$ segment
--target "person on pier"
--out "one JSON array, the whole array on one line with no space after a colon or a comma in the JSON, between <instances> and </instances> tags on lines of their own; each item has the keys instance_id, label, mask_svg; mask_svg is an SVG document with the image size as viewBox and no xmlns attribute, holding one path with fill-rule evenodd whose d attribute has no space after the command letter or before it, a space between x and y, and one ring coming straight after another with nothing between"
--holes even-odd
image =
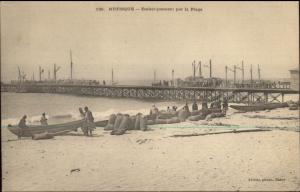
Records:
<instances>
[{"instance_id":1,"label":"person on pier","mask_svg":"<svg viewBox=\"0 0 300 192\"><path fill-rule=\"evenodd\" d=\"M87 130L86 133L87 131L87 136L92 136L92 132L96 127L94 122L94 118L91 111L89 110L87 106L84 108L85 112L85 125Z\"/></svg>"},{"instance_id":2,"label":"person on pier","mask_svg":"<svg viewBox=\"0 0 300 192\"><path fill-rule=\"evenodd\" d=\"M18 139L21 139L22 136L25 128L29 128L28 127L26 124L26 120L27 116L25 115L24 115L19 122L18 127L20 128L18 136Z\"/></svg>"},{"instance_id":3,"label":"person on pier","mask_svg":"<svg viewBox=\"0 0 300 192\"><path fill-rule=\"evenodd\" d=\"M154 105L153 105L150 111L150 119L157 119L155 118L159 115L159 111L158 108Z\"/></svg>"},{"instance_id":4,"label":"person on pier","mask_svg":"<svg viewBox=\"0 0 300 192\"><path fill-rule=\"evenodd\" d=\"M40 121L41 125L48 125L46 115L45 117L45 113L43 113L41 118Z\"/></svg>"}]
</instances>

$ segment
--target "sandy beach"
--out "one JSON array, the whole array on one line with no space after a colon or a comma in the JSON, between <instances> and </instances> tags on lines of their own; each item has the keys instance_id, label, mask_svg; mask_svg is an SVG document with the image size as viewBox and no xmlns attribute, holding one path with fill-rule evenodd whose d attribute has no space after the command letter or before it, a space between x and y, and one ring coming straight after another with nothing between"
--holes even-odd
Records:
<instances>
[{"instance_id":1,"label":"sandy beach","mask_svg":"<svg viewBox=\"0 0 300 192\"><path fill-rule=\"evenodd\" d=\"M127 1L95 2L17 2L1 1L0 5L1 15L1 81L1 157L2 191L209 191L300 191L300 112L299 71L299 2L218 2L192 2L188 1L170 2ZM94 129L93 136L88 133Z\"/></svg>"},{"instance_id":2,"label":"sandy beach","mask_svg":"<svg viewBox=\"0 0 300 192\"><path fill-rule=\"evenodd\" d=\"M176 134L186 134L213 131L219 128L167 128L157 125L146 132L138 131L129 131L125 134L120 136L113 136L101 128L97 128L94 137L85 137L79 132L64 136L57 136L53 139L36 141L26 138L19 140L6 129L2 129L2 170L2 190L7 191L59 191L64 190L79 191L161 190L219 190L228 191L245 190L249 191L258 190L276 190L280 191L295 190L300 190L300 180L299 132L293 131L274 130L263 132L235 133L188 137L169 137Z\"/></svg>"}]
</instances>

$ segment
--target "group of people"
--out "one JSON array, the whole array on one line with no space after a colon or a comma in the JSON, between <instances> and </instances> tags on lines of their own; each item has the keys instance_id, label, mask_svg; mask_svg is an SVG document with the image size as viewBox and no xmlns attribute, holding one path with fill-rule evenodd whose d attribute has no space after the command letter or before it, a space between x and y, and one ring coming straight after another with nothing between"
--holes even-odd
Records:
<instances>
[{"instance_id":1,"label":"group of people","mask_svg":"<svg viewBox=\"0 0 300 192\"><path fill-rule=\"evenodd\" d=\"M93 131L96 127L94 122L94 118L92 113L88 108L86 105L84 108L85 109L79 108L79 111L81 116L84 120L81 128L85 136L91 136L93 135ZM218 101L211 103L210 108L215 108L222 109L225 114L228 109L228 103L226 99L225 101L224 99L222 107L221 105L221 101ZM26 121L27 117L28 116L24 115L19 122L18 126L21 128L18 137L20 139L22 135L24 128L27 128ZM154 105L153 105L151 110L150 111L150 116L155 116L159 114L159 112L158 108ZM48 125L47 119L45 113L43 113L40 120L41 125ZM193 111L197 111L198 110L198 106L196 101L194 101L192 105L192 109ZM173 112L177 110L177 106L172 106L172 108L171 109L168 105L167 110L167 112ZM208 109L208 106L206 101L202 101L202 109ZM184 105L183 109L189 111L188 103L186 102L185 107Z\"/></svg>"},{"instance_id":2,"label":"group of people","mask_svg":"<svg viewBox=\"0 0 300 192\"><path fill-rule=\"evenodd\" d=\"M172 107L171 109L168 105L167 110L167 112L172 112L177 110L177 106L172 106Z\"/></svg>"},{"instance_id":3,"label":"group of people","mask_svg":"<svg viewBox=\"0 0 300 192\"><path fill-rule=\"evenodd\" d=\"M84 107L84 112L81 107L80 109L79 107L79 111L81 115L81 116L84 120L84 121L81 128L85 136L90 136L94 135L92 133L93 131L96 127L94 122L94 118L91 111L87 108L89 107ZM20 120L18 124L19 129L20 128L18 136L18 139L20 139L23 134L24 129L28 128L28 126L26 124L27 115L24 115ZM40 120L41 125L45 126L48 125L48 120L45 113L42 113Z\"/></svg>"},{"instance_id":4,"label":"group of people","mask_svg":"<svg viewBox=\"0 0 300 192\"><path fill-rule=\"evenodd\" d=\"M18 124L19 129L20 128L18 136L18 139L21 139L21 137L23 134L24 129L29 127L26 124L27 115L24 115L21 119ZM46 114L44 113L43 113L41 118L40 121L41 125L48 125L47 119L48 120L46 117Z\"/></svg>"},{"instance_id":5,"label":"group of people","mask_svg":"<svg viewBox=\"0 0 300 192\"><path fill-rule=\"evenodd\" d=\"M223 100L223 104L221 106L221 101L219 100L220 101L212 102L210 105L210 109L214 109L212 108L218 109L222 109L225 114L228 109L228 102L227 100ZM199 110L199 109L198 105L196 101L194 101L192 105L192 111L196 111ZM175 106L172 107L172 110L168 105L167 109L167 113L168 112L176 111L177 109L177 107ZM202 104L202 109L208 109L208 105L206 101L203 101ZM183 110L190 111L189 109L188 102L186 102L185 106L182 108L185 109ZM155 110L156 109L157 112L158 110L155 106L154 104L153 106ZM151 109L150 113L151 115L151 111L152 111Z\"/></svg>"},{"instance_id":6,"label":"group of people","mask_svg":"<svg viewBox=\"0 0 300 192\"><path fill-rule=\"evenodd\" d=\"M224 99L222 104L220 100L213 102L210 105L210 109L222 109L223 113L227 113L226 112L228 109L228 101L225 99ZM150 111L150 116L153 115L158 115L159 113L159 109L154 105L153 105ZM192 111L196 111L199 110L198 104L195 100L192 105ZM172 108L169 106L168 106L166 111L169 112L174 112L178 109L177 108L176 106L172 106ZM202 109L208 109L208 103L205 101L203 101L202 104ZM183 110L190 111L188 104L188 102L186 102L185 107L184 105Z\"/></svg>"},{"instance_id":7,"label":"group of people","mask_svg":"<svg viewBox=\"0 0 300 192\"><path fill-rule=\"evenodd\" d=\"M228 109L228 102L225 98L223 101L223 102L222 104L220 100L219 100L211 103L210 105L210 109L222 109L222 110L225 114ZM203 101L202 104L202 109L208 109L208 105L206 101ZM196 100L193 104L192 108L194 109L192 110L198 110L198 106L196 102Z\"/></svg>"}]
</instances>

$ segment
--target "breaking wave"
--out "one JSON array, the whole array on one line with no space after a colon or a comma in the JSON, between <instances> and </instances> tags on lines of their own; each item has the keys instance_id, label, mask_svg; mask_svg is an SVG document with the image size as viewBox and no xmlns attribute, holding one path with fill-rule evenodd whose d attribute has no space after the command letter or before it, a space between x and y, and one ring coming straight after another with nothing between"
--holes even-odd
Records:
<instances>
[{"instance_id":1,"label":"breaking wave","mask_svg":"<svg viewBox=\"0 0 300 192\"><path fill-rule=\"evenodd\" d=\"M124 114L135 115L138 113L148 114L149 110L148 109L132 110L120 111L116 109L110 109L101 112L97 111L92 111L95 121L105 120L108 119L111 114L115 114L120 113ZM79 112L69 112L65 114L51 115L47 115L46 113L46 119L47 117L49 124L55 123L59 123L82 119L81 118L81 116ZM18 124L18 123L21 118L22 117L18 118L14 118L2 119L1 122L1 127L5 127L9 124L13 125ZM39 124L40 122L41 115L37 115L39 116L28 116L27 119L27 124Z\"/></svg>"}]
</instances>

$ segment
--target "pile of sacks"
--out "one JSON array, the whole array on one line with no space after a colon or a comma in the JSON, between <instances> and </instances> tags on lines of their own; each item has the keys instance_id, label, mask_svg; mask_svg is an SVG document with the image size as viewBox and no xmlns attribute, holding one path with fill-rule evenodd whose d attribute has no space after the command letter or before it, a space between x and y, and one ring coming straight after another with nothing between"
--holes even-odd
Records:
<instances>
[{"instance_id":1,"label":"pile of sacks","mask_svg":"<svg viewBox=\"0 0 300 192\"><path fill-rule=\"evenodd\" d=\"M128 130L139 130L146 131L147 129L147 118L140 113L139 113L135 116L130 116L127 114L123 114L119 113L116 115L114 114L110 115L108 122L109 123L105 126L104 130L111 130L111 135L122 135Z\"/></svg>"},{"instance_id":2,"label":"pile of sacks","mask_svg":"<svg viewBox=\"0 0 300 192\"><path fill-rule=\"evenodd\" d=\"M188 117L188 120L193 121L203 120L206 119L206 120L217 117L223 117L225 116L225 112L224 114L221 109L217 109L217 108L215 109L200 109L202 110L193 111L191 112L191 116Z\"/></svg>"},{"instance_id":3,"label":"pile of sacks","mask_svg":"<svg viewBox=\"0 0 300 192\"><path fill-rule=\"evenodd\" d=\"M180 119L178 117L178 111L166 112L168 111L160 111L160 112L154 115L149 116L147 122L148 125L159 124L166 124L179 123L180 121Z\"/></svg>"}]
</instances>

